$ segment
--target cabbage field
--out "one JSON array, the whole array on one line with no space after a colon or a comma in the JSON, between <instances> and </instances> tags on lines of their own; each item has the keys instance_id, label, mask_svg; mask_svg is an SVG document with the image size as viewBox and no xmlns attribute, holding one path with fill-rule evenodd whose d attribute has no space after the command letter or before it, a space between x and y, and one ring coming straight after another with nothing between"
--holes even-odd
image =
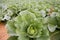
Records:
<instances>
[{"instance_id":1,"label":"cabbage field","mask_svg":"<svg viewBox=\"0 0 60 40\"><path fill-rule=\"evenodd\" d=\"M60 40L60 0L0 0L0 22L3 22L7 25L5 26L8 31L8 34L11 36L6 40Z\"/></svg>"}]
</instances>

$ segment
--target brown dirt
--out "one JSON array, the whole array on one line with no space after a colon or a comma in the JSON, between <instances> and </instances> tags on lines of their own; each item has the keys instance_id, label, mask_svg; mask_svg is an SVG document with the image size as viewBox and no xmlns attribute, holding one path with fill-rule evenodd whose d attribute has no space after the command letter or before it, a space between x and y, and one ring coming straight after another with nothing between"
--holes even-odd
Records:
<instances>
[{"instance_id":1,"label":"brown dirt","mask_svg":"<svg viewBox=\"0 0 60 40\"><path fill-rule=\"evenodd\" d=\"M0 40L8 40L6 39L10 36L8 36L6 28L5 29L5 24L4 23L0 23Z\"/></svg>"}]
</instances>

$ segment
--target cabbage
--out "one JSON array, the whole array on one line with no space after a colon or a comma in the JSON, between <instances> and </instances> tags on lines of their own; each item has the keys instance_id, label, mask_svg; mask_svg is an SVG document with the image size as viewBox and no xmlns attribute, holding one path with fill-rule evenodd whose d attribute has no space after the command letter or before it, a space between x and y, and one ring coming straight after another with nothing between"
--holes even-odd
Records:
<instances>
[{"instance_id":1,"label":"cabbage","mask_svg":"<svg viewBox=\"0 0 60 40\"><path fill-rule=\"evenodd\" d=\"M4 4L1 3L0 8L1 9L0 12L0 19L1 21L8 20L12 19L18 15L19 9L18 5L16 4L12 5L14 4L10 5Z\"/></svg>"},{"instance_id":2,"label":"cabbage","mask_svg":"<svg viewBox=\"0 0 60 40\"><path fill-rule=\"evenodd\" d=\"M42 18L41 14L37 13L33 13L28 10L24 10L26 11L21 11L17 17L12 20L8 21L6 26L8 30L8 32L10 35L11 37L13 35L14 36L18 36L18 39L16 40L35 40L33 39L38 40L49 40L49 32L47 28L44 24L43 21L43 16ZM37 14L37 15L36 16L36 14ZM41 16L38 16L39 15ZM15 34L16 35L14 35L14 34Z\"/></svg>"}]
</instances>

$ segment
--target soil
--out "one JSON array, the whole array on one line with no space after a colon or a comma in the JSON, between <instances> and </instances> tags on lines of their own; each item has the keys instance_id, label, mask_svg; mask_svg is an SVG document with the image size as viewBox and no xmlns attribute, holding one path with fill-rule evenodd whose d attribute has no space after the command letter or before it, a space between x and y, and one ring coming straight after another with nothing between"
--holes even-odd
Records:
<instances>
[{"instance_id":1,"label":"soil","mask_svg":"<svg viewBox=\"0 0 60 40\"><path fill-rule=\"evenodd\" d=\"M7 33L7 31L5 27L5 24L4 23L0 23L0 40L7 40L9 36Z\"/></svg>"}]
</instances>

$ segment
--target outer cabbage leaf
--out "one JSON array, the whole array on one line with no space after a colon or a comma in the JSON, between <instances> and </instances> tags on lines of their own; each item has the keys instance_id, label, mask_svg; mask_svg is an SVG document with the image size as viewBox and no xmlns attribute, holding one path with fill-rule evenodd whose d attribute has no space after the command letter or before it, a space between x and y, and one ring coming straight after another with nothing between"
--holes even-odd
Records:
<instances>
[{"instance_id":1,"label":"outer cabbage leaf","mask_svg":"<svg viewBox=\"0 0 60 40\"><path fill-rule=\"evenodd\" d=\"M6 27L10 36L17 36L16 33L16 28L14 24L14 21L13 20L9 20L6 25Z\"/></svg>"},{"instance_id":2,"label":"outer cabbage leaf","mask_svg":"<svg viewBox=\"0 0 60 40\"><path fill-rule=\"evenodd\" d=\"M10 36L9 39L6 40L17 40L18 36Z\"/></svg>"},{"instance_id":3,"label":"outer cabbage leaf","mask_svg":"<svg viewBox=\"0 0 60 40\"><path fill-rule=\"evenodd\" d=\"M46 20L48 21L46 21L48 26L48 28L50 32L54 32L56 30L57 26L57 21L55 13L53 13L49 16L48 17Z\"/></svg>"},{"instance_id":4,"label":"outer cabbage leaf","mask_svg":"<svg viewBox=\"0 0 60 40\"><path fill-rule=\"evenodd\" d=\"M44 27L42 32L41 37L40 37L35 40L50 40L49 35L49 31Z\"/></svg>"}]
</instances>

